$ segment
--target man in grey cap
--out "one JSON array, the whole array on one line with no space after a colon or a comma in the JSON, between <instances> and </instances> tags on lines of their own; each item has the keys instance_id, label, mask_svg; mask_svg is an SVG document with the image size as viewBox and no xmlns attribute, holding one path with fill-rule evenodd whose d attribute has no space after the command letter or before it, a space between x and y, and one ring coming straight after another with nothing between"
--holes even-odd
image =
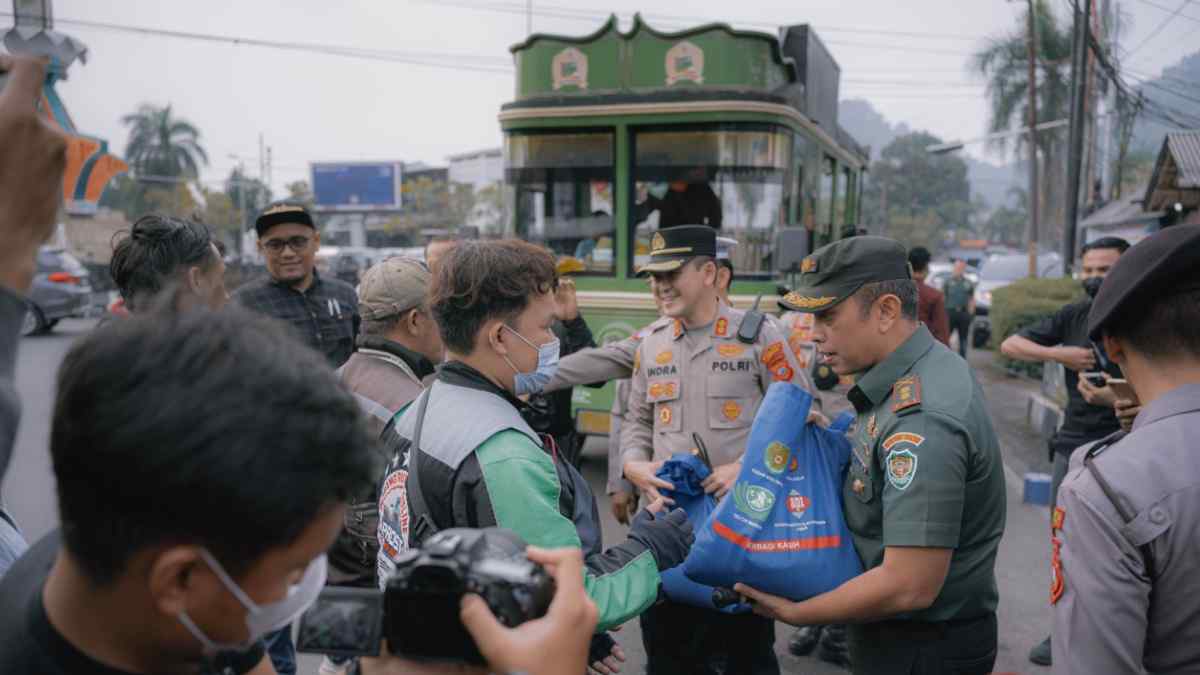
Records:
<instances>
[{"instance_id":1,"label":"man in grey cap","mask_svg":"<svg viewBox=\"0 0 1200 675\"><path fill-rule=\"evenodd\" d=\"M358 305L362 320L362 331L357 340L357 349L337 372L365 413L372 438L378 439L394 415L414 399L423 390L423 382L434 373L434 364L442 360L443 346L438 327L429 311L426 299L431 277L424 263L414 259L398 257L386 260L369 269L362 278ZM379 548L406 534L406 528L396 520L406 509L393 508L402 497L403 480L384 481L385 495L374 484L355 500L346 514L343 528L329 553L329 584L374 587L376 583ZM381 454L374 475L380 479L388 469L386 457ZM338 672L331 661L323 672ZM385 513L380 513L380 503L385 504Z\"/></svg>"},{"instance_id":2,"label":"man in grey cap","mask_svg":"<svg viewBox=\"0 0 1200 675\"><path fill-rule=\"evenodd\" d=\"M1119 365L1128 382L1108 381L1141 408L1128 434L1120 432L1074 453L1052 517L1053 662L1057 673L1196 673L1200 659L1200 606L1194 564L1200 557L1200 472L1195 440L1200 427L1200 225L1175 225L1157 233L1129 249L1112 267L1096 296L1089 313L1088 330L1091 340L1101 341L1108 356Z\"/></svg>"}]
</instances>

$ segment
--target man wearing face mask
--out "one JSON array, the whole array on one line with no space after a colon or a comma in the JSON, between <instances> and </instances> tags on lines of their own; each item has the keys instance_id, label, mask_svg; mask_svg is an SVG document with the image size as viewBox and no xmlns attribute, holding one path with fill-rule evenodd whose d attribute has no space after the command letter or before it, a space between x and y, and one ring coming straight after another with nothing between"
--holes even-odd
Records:
<instances>
[{"instance_id":1,"label":"man wearing face mask","mask_svg":"<svg viewBox=\"0 0 1200 675\"><path fill-rule=\"evenodd\" d=\"M1083 246L1081 261L1082 282L1087 298L1066 305L1053 315L1007 338L1001 345L1001 351L1010 358L1025 361L1050 361L1064 365L1068 402L1062 426L1049 441L1049 453L1053 463L1051 512L1057 506L1057 494L1075 449L1119 431L1120 425L1114 411L1117 395L1102 382L1105 377L1123 377L1115 364L1099 360L1104 353L1096 348L1087 331L1088 314L1100 285L1117 260L1129 247L1129 242L1115 237L1105 237ZM1031 650L1029 657L1033 663L1048 666L1052 664L1051 641L1049 636ZM1091 377L1100 379L1092 383L1082 373L1094 373Z\"/></svg>"},{"instance_id":2,"label":"man wearing face mask","mask_svg":"<svg viewBox=\"0 0 1200 675\"><path fill-rule=\"evenodd\" d=\"M520 240L463 242L445 257L433 281L430 304L447 350L447 360L427 390L395 420L396 443L388 442L398 456L408 457L407 498L410 546L418 546L435 531L456 527L500 526L514 531L533 546L583 547L587 569L586 586L599 611L599 630L615 627L644 611L658 597L659 571L680 564L691 544L691 530L682 511L656 516L644 511L636 517L627 540L602 552L598 534L576 526L580 522L597 522L595 503L573 469L522 419L518 396L538 392L554 373L558 358L558 341L551 330L556 315L554 260L546 251Z\"/></svg>"}]
</instances>

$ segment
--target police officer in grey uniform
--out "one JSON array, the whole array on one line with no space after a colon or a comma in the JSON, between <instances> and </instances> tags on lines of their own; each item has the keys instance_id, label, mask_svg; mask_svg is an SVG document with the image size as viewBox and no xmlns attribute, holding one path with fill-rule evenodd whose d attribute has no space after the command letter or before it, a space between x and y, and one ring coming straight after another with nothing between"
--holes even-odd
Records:
<instances>
[{"instance_id":1,"label":"police officer in grey uniform","mask_svg":"<svg viewBox=\"0 0 1200 675\"><path fill-rule=\"evenodd\" d=\"M1122 431L1074 454L1052 520L1053 661L1056 673L1200 673L1200 587L1195 572L1200 556L1200 468L1195 437L1200 430L1200 225L1176 225L1161 231L1131 248L1113 267L1096 297L1089 316L1089 332L1093 340L1102 340L1107 354L1120 365L1142 408L1127 436Z\"/></svg>"}]
</instances>

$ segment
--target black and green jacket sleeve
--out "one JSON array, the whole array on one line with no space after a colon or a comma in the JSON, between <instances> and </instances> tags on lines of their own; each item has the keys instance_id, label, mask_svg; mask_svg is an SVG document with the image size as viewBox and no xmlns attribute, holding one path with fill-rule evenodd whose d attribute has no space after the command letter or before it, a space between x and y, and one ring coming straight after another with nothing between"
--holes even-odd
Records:
<instances>
[{"instance_id":1,"label":"black and green jacket sleeve","mask_svg":"<svg viewBox=\"0 0 1200 675\"><path fill-rule=\"evenodd\" d=\"M574 524L564 512L563 486L551 456L524 435L514 431L505 431L495 435L477 449L459 470L461 480L456 490L466 502L471 502L480 528L494 525L512 530L521 536L530 544L547 548L580 547L581 543ZM604 630L621 624L639 615L657 599L660 579L655 556L644 544L628 539L620 545L586 558L585 588L599 610L599 630ZM468 477L477 471L478 481Z\"/></svg>"}]
</instances>

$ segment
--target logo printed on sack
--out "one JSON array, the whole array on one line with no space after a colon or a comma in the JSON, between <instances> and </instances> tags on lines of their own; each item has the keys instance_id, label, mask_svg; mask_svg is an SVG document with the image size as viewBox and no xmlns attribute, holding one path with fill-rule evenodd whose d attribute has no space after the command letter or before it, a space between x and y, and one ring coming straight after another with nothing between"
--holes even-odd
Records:
<instances>
[{"instance_id":1,"label":"logo printed on sack","mask_svg":"<svg viewBox=\"0 0 1200 675\"><path fill-rule=\"evenodd\" d=\"M886 460L888 482L898 490L905 490L912 482L915 476L917 465L917 457L910 450L896 450L889 453Z\"/></svg>"},{"instance_id":2,"label":"logo printed on sack","mask_svg":"<svg viewBox=\"0 0 1200 675\"><path fill-rule=\"evenodd\" d=\"M735 503L739 511L755 521L761 522L767 519L775 503L775 497L772 492L760 486L746 483L737 483L734 492Z\"/></svg>"},{"instance_id":3,"label":"logo printed on sack","mask_svg":"<svg viewBox=\"0 0 1200 675\"><path fill-rule=\"evenodd\" d=\"M788 465L791 452L787 445L779 441L773 441L767 445L764 455L764 461L767 467L772 473L779 474L783 472Z\"/></svg>"},{"instance_id":4,"label":"logo printed on sack","mask_svg":"<svg viewBox=\"0 0 1200 675\"><path fill-rule=\"evenodd\" d=\"M786 505L789 512L792 516L798 519L802 517L807 510L811 505L811 500L807 497L799 494L796 490L790 491L786 501Z\"/></svg>"}]
</instances>

